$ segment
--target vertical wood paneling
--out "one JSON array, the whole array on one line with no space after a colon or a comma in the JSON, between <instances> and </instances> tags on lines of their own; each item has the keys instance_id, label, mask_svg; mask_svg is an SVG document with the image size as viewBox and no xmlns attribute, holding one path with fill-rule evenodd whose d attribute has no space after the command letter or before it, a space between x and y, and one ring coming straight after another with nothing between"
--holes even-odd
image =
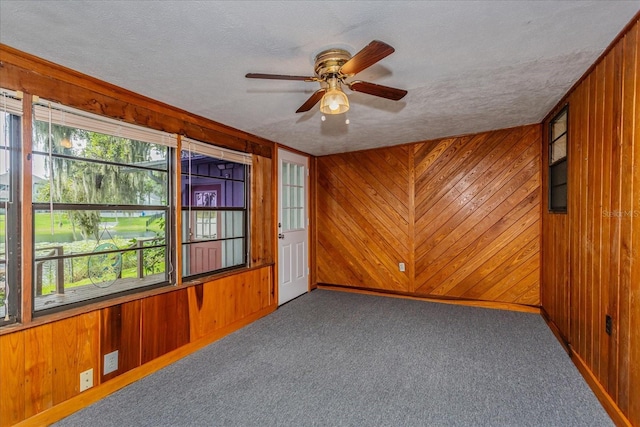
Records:
<instances>
[{"instance_id":1,"label":"vertical wood paneling","mask_svg":"<svg viewBox=\"0 0 640 427\"><path fill-rule=\"evenodd\" d=\"M639 156L640 114L639 30L637 21L568 96L569 112L569 190L568 211L566 215L549 214L543 204L543 264L547 270L542 273L543 308L593 375L633 425L640 425L640 351L637 346L640 339L640 269L638 258L640 209ZM567 247L569 254L568 268L563 268L558 256ZM605 333L605 315L613 318L612 336ZM547 192L548 180L545 168L544 188ZM570 304L559 303L567 298Z\"/></svg>"},{"instance_id":2,"label":"vertical wood paneling","mask_svg":"<svg viewBox=\"0 0 640 427\"><path fill-rule=\"evenodd\" d=\"M215 331L253 314L268 306L270 300L269 296L271 288L271 268L263 268L187 288L188 294L190 319L190 335L191 341L195 341Z\"/></svg>"},{"instance_id":3,"label":"vertical wood paneling","mask_svg":"<svg viewBox=\"0 0 640 427\"><path fill-rule=\"evenodd\" d=\"M250 234L251 254L251 265L262 265L270 263L274 261L273 256L274 234L275 236L274 226L272 196L272 159L254 156L251 174L251 204L250 208L251 224Z\"/></svg>"},{"instance_id":4,"label":"vertical wood paneling","mask_svg":"<svg viewBox=\"0 0 640 427\"><path fill-rule=\"evenodd\" d=\"M640 105L640 48L640 24L636 24L635 29L636 36L635 51L636 60L635 71L634 134L632 147L633 169L631 185L634 193L632 208L632 214L629 219L631 224L631 243L632 251L630 285L628 300L629 313L629 419L636 425L640 425Z\"/></svg>"},{"instance_id":5,"label":"vertical wood paneling","mask_svg":"<svg viewBox=\"0 0 640 427\"><path fill-rule=\"evenodd\" d=\"M51 356L52 348L52 325L48 324L43 326L29 329L24 332L25 339L24 368L25 376L23 393L24 391L25 410L24 417L27 418L51 407L53 403L52 388L52 381L53 361Z\"/></svg>"},{"instance_id":6,"label":"vertical wood paneling","mask_svg":"<svg viewBox=\"0 0 640 427\"><path fill-rule=\"evenodd\" d=\"M22 268L22 320L26 329L9 333L7 328L0 337L0 426L12 425L79 394L79 373L93 367L95 386L170 351L190 342L189 301L187 289L167 289L166 293L93 311L60 320L66 313L52 314L51 320L37 319L38 325L31 324L31 269ZM56 100L67 105L160 130L171 132L254 154L250 195L250 222L251 266L258 268L246 278L243 271L231 274L226 279L238 285L225 288L223 301L218 306L223 313L221 327L236 318L247 319L247 313L261 312L257 307L269 307L274 255L274 242L272 164L271 159L274 143L193 115L4 46L0 46L0 79L6 88L24 91L23 143L24 193L22 236L24 242L31 242L31 173L30 147L31 123L31 93ZM102 377L102 356L114 350L119 350L119 369L114 373ZM30 266L32 254L26 243L21 254L23 266Z\"/></svg>"},{"instance_id":7,"label":"vertical wood paneling","mask_svg":"<svg viewBox=\"0 0 640 427\"><path fill-rule=\"evenodd\" d=\"M0 335L0 426L4 427L13 425L25 418L25 358L25 344L24 339L25 333L21 331L6 335Z\"/></svg>"},{"instance_id":8,"label":"vertical wood paneling","mask_svg":"<svg viewBox=\"0 0 640 427\"><path fill-rule=\"evenodd\" d=\"M53 403L54 405L64 401L75 395L79 392L79 378L75 374L79 375L78 368L78 358L76 354L76 350L78 346L78 341L77 320L75 316L52 324L53 343L51 355L53 364Z\"/></svg>"},{"instance_id":9,"label":"vertical wood paneling","mask_svg":"<svg viewBox=\"0 0 640 427\"><path fill-rule=\"evenodd\" d=\"M141 341L140 337L141 315L141 305L140 301L132 301L132 302L121 304L103 309L101 312L101 327L100 332L101 336L100 367L101 383L114 377L141 365ZM106 375L102 375L104 355L118 350L118 369L115 371Z\"/></svg>"},{"instance_id":10,"label":"vertical wood paneling","mask_svg":"<svg viewBox=\"0 0 640 427\"><path fill-rule=\"evenodd\" d=\"M630 324L631 270L634 257L632 243L632 222L634 199L640 195L640 189L634 189L638 193L634 196L633 179L633 159L635 139L635 133L636 83L635 78L638 65L636 61L638 24L623 38L622 120L621 147L622 160L621 167L622 189L621 209L622 213L620 220L621 224L620 279L618 317L618 330L620 338L618 344L619 359L618 364L619 373L618 382L618 405L624 413L629 413L630 398L629 393L630 359L630 343L631 329Z\"/></svg>"},{"instance_id":11,"label":"vertical wood paneling","mask_svg":"<svg viewBox=\"0 0 640 427\"><path fill-rule=\"evenodd\" d=\"M179 347L189 342L189 312L187 290L183 289L144 299L141 304L141 345L142 349L141 362L146 363Z\"/></svg>"},{"instance_id":12,"label":"vertical wood paneling","mask_svg":"<svg viewBox=\"0 0 640 427\"><path fill-rule=\"evenodd\" d=\"M79 388L79 379L80 373L93 368L93 379L94 385L99 384L99 324L100 312L91 312L52 323L52 349L50 354L53 369L52 384L53 405L60 403L80 393Z\"/></svg>"}]
</instances>

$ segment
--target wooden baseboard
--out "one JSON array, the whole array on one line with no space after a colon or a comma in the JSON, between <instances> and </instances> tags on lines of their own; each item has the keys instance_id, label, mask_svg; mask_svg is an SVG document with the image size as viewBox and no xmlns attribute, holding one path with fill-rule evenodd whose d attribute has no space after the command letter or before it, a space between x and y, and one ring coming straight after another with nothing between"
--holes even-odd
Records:
<instances>
[{"instance_id":1,"label":"wooden baseboard","mask_svg":"<svg viewBox=\"0 0 640 427\"><path fill-rule=\"evenodd\" d=\"M607 392L597 379L593 373L588 367L586 363L570 346L570 355L573 362L602 405L613 421L618 427L632 427L631 422L622 412L611 396Z\"/></svg>"},{"instance_id":2,"label":"wooden baseboard","mask_svg":"<svg viewBox=\"0 0 640 427\"><path fill-rule=\"evenodd\" d=\"M273 305L265 308L249 316L186 345L103 383L53 407L23 421L15 425L20 427L29 426L38 427L51 424L113 393L118 390L167 366L191 354L205 346L275 311L277 307Z\"/></svg>"},{"instance_id":3,"label":"wooden baseboard","mask_svg":"<svg viewBox=\"0 0 640 427\"><path fill-rule=\"evenodd\" d=\"M390 292L380 291L326 284L318 284L316 288L320 289L337 291L364 294L414 300L466 306L513 311L540 314L540 308L532 306L510 303L472 300L464 299L453 299L426 297Z\"/></svg>"},{"instance_id":4,"label":"wooden baseboard","mask_svg":"<svg viewBox=\"0 0 640 427\"><path fill-rule=\"evenodd\" d=\"M570 357L572 355L572 351L570 347L569 342L567 341L562 333L555 323L553 322L544 308L541 308L541 314L550 329Z\"/></svg>"},{"instance_id":5,"label":"wooden baseboard","mask_svg":"<svg viewBox=\"0 0 640 427\"><path fill-rule=\"evenodd\" d=\"M605 410L609 415L614 423L619 427L633 427L629 420L622 412L616 403L604 388L595 376L586 363L574 350L570 343L566 341L556 324L551 320L545 310L541 308L541 313L547 324L556 337L568 354L572 361L600 402Z\"/></svg>"}]
</instances>

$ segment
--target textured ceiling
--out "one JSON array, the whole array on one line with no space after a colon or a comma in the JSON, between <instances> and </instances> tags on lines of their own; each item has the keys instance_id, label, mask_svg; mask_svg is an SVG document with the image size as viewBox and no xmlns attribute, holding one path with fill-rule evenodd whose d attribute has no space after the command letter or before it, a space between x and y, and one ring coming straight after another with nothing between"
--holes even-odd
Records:
<instances>
[{"instance_id":1,"label":"textured ceiling","mask_svg":"<svg viewBox=\"0 0 640 427\"><path fill-rule=\"evenodd\" d=\"M364 149L540 122L554 105L595 60L640 8L640 0L626 1L299 1L19 1L1 0L0 5L0 42L100 79L219 122L315 155ZM296 109L320 86L313 82L244 79L246 72L313 75L314 55L329 47L345 48L353 54L376 38L395 47L396 52L358 75L358 79L409 90L407 97L396 102L346 90L352 107L346 115L322 117L317 106L307 113L295 114Z\"/></svg>"}]
</instances>

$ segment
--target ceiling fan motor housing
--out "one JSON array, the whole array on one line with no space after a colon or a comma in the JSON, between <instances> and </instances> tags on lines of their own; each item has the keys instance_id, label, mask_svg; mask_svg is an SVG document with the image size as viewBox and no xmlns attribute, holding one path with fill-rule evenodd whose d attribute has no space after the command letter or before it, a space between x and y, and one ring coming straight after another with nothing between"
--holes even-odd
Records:
<instances>
[{"instance_id":1,"label":"ceiling fan motor housing","mask_svg":"<svg viewBox=\"0 0 640 427\"><path fill-rule=\"evenodd\" d=\"M340 74L340 68L351 58L351 54L346 50L334 48L320 52L316 57L314 68L316 74L321 80L325 80L331 77L343 78L344 76Z\"/></svg>"}]
</instances>

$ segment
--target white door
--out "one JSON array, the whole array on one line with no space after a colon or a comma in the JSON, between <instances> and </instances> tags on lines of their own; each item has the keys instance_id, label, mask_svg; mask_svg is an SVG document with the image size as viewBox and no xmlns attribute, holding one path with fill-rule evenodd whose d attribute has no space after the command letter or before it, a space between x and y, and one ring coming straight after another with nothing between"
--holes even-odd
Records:
<instances>
[{"instance_id":1,"label":"white door","mask_svg":"<svg viewBox=\"0 0 640 427\"><path fill-rule=\"evenodd\" d=\"M278 231L279 273L278 304L281 305L307 292L309 287L308 278L308 220L307 199L308 177L308 158L279 148L278 153L279 162Z\"/></svg>"}]
</instances>

